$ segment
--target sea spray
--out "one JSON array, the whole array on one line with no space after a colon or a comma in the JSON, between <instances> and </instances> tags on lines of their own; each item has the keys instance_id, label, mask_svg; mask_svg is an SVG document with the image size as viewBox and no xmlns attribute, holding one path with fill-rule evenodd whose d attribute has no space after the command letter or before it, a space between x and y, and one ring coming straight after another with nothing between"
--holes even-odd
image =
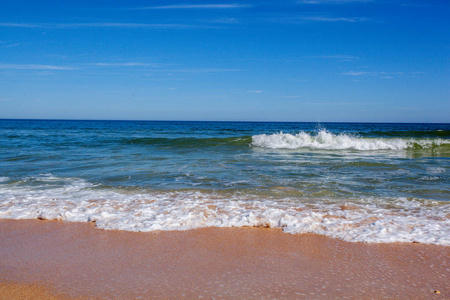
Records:
<instances>
[{"instance_id":1,"label":"sea spray","mask_svg":"<svg viewBox=\"0 0 450 300\"><path fill-rule=\"evenodd\" d=\"M338 150L358 150L363 151L386 150L401 150L416 147L426 148L447 143L439 139L419 140L395 138L364 138L349 134L342 133L337 135L321 129L317 134L311 134L304 132L300 132L296 134L283 133L283 132L269 135L265 134L252 136L252 146L274 149L300 149L304 148L309 149Z\"/></svg>"}]
</instances>

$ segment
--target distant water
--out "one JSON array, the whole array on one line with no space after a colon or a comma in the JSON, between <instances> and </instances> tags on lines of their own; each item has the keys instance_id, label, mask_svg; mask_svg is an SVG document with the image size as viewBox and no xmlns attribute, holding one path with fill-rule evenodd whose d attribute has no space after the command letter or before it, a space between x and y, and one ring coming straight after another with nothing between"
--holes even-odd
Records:
<instances>
[{"instance_id":1,"label":"distant water","mask_svg":"<svg viewBox=\"0 0 450 300\"><path fill-rule=\"evenodd\" d=\"M316 233L351 241L380 242L415 242L450 245L450 124L288 123L87 121L0 120L0 219L54 219L82 222L95 222L98 228L135 231L180 230L210 226L225 227L255 226L280 228L289 233Z\"/></svg>"}]
</instances>

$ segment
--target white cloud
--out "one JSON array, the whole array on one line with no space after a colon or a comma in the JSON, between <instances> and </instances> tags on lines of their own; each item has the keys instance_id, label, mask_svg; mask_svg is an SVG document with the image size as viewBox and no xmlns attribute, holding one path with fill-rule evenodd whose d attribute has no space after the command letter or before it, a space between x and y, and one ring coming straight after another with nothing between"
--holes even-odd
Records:
<instances>
[{"instance_id":1,"label":"white cloud","mask_svg":"<svg viewBox=\"0 0 450 300\"><path fill-rule=\"evenodd\" d=\"M150 66L154 67L158 65L154 64L143 63L133 62L127 62L125 63L93 63L90 65L101 66L122 66L126 67L143 66Z\"/></svg>"},{"instance_id":2,"label":"white cloud","mask_svg":"<svg viewBox=\"0 0 450 300\"><path fill-rule=\"evenodd\" d=\"M239 20L235 18L216 18L218 19L205 20L203 21L208 23L225 24L234 24L239 23Z\"/></svg>"},{"instance_id":3,"label":"white cloud","mask_svg":"<svg viewBox=\"0 0 450 300\"><path fill-rule=\"evenodd\" d=\"M342 73L340 75L350 76L354 76L371 75L376 75L376 72L367 72L353 71L350 71Z\"/></svg>"},{"instance_id":4,"label":"white cloud","mask_svg":"<svg viewBox=\"0 0 450 300\"><path fill-rule=\"evenodd\" d=\"M204 24L192 24L170 23L137 23L103 22L75 23L0 23L0 27L22 28L63 29L72 29L95 28L143 29L206 29L221 28L214 25L215 24L229 24L240 23L236 18L218 18L220 19L207 20L203 20ZM254 19L254 21L279 23L296 24L307 21L320 22L348 22L352 23L366 21L369 19L358 17L339 17L317 16L301 16L294 18L280 18L274 17L270 18Z\"/></svg>"},{"instance_id":5,"label":"white cloud","mask_svg":"<svg viewBox=\"0 0 450 300\"><path fill-rule=\"evenodd\" d=\"M97 62L98 63L83 64L84 67L88 66L105 67L150 67L149 69L145 68L147 72L162 73L183 73L200 74L209 73L232 72L239 72L244 71L239 69L215 68L174 68L168 69L169 65L134 62L113 63L109 63ZM63 70L82 70L83 68L53 65L29 64L0 64L0 69L19 70L38 70L42 71Z\"/></svg>"},{"instance_id":6,"label":"white cloud","mask_svg":"<svg viewBox=\"0 0 450 300\"><path fill-rule=\"evenodd\" d=\"M353 23L367 21L370 19L358 17L338 17L320 16L316 15L314 16L309 16L287 17L273 17L257 19L254 19L254 21L262 22L266 23L270 22L270 23L293 24L297 25L302 24L306 22L344 22Z\"/></svg>"},{"instance_id":7,"label":"white cloud","mask_svg":"<svg viewBox=\"0 0 450 300\"><path fill-rule=\"evenodd\" d=\"M8 43L0 41L0 48L9 48L16 47L22 45L21 43Z\"/></svg>"},{"instance_id":8,"label":"white cloud","mask_svg":"<svg viewBox=\"0 0 450 300\"><path fill-rule=\"evenodd\" d=\"M247 90L247 93L252 93L259 94L264 92L261 90Z\"/></svg>"},{"instance_id":9,"label":"white cloud","mask_svg":"<svg viewBox=\"0 0 450 300\"><path fill-rule=\"evenodd\" d=\"M228 72L240 72L243 70L237 69L236 69L216 68L187 68L183 69L159 69L154 71L157 71L161 72L186 73L209 73Z\"/></svg>"},{"instance_id":10,"label":"white cloud","mask_svg":"<svg viewBox=\"0 0 450 300\"><path fill-rule=\"evenodd\" d=\"M364 21L368 20L366 18L354 17L349 18L347 17L330 17L316 16L312 16L310 17L304 17L301 19L308 21L328 22L351 22L351 23Z\"/></svg>"},{"instance_id":11,"label":"white cloud","mask_svg":"<svg viewBox=\"0 0 450 300\"><path fill-rule=\"evenodd\" d=\"M374 76L386 79L392 79L397 76L401 76L405 74L404 72L376 72L356 71L349 71L347 72L342 73L339 75L350 76Z\"/></svg>"},{"instance_id":12,"label":"white cloud","mask_svg":"<svg viewBox=\"0 0 450 300\"><path fill-rule=\"evenodd\" d=\"M211 28L211 26L202 25L180 24L164 24L166 23L159 24L137 23L0 23L0 27L31 28L58 29L66 29L89 28L119 28L130 29L134 28L153 29L153 28L160 29L178 29L201 28Z\"/></svg>"},{"instance_id":13,"label":"white cloud","mask_svg":"<svg viewBox=\"0 0 450 300\"><path fill-rule=\"evenodd\" d=\"M5 69L26 70L76 70L75 68L64 66L47 65L31 64L0 64L0 69Z\"/></svg>"},{"instance_id":14,"label":"white cloud","mask_svg":"<svg viewBox=\"0 0 450 300\"><path fill-rule=\"evenodd\" d=\"M246 4L241 4L235 3L233 4L179 4L169 5L157 6L153 6L138 8L137 9L149 10L152 9L227 9L244 8L251 7L250 5Z\"/></svg>"},{"instance_id":15,"label":"white cloud","mask_svg":"<svg viewBox=\"0 0 450 300\"><path fill-rule=\"evenodd\" d=\"M364 105L373 105L373 103L363 102L308 102L303 104L314 105L318 105L335 106L345 106Z\"/></svg>"},{"instance_id":16,"label":"white cloud","mask_svg":"<svg viewBox=\"0 0 450 300\"><path fill-rule=\"evenodd\" d=\"M30 23L0 23L0 27L13 27L30 28L37 28L42 27L38 24Z\"/></svg>"},{"instance_id":17,"label":"white cloud","mask_svg":"<svg viewBox=\"0 0 450 300\"><path fill-rule=\"evenodd\" d=\"M181 28L193 28L200 27L196 25L180 24L157 24L135 23L76 23L70 24L56 24L61 28L72 28L91 27L95 27L118 28L176 28L174 29Z\"/></svg>"},{"instance_id":18,"label":"white cloud","mask_svg":"<svg viewBox=\"0 0 450 300\"><path fill-rule=\"evenodd\" d=\"M346 61L356 60L360 59L359 57L351 55L321 55L317 56L308 56L311 58L329 59L345 60Z\"/></svg>"}]
</instances>

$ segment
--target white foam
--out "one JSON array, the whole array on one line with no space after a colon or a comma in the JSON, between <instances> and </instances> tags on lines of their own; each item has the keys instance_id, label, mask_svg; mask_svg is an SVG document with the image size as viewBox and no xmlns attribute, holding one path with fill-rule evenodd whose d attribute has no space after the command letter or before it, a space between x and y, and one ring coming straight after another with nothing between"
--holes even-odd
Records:
<instances>
[{"instance_id":1,"label":"white foam","mask_svg":"<svg viewBox=\"0 0 450 300\"><path fill-rule=\"evenodd\" d=\"M321 130L315 135L302 132L297 134L279 133L268 135L264 134L252 136L252 146L274 149L299 149L303 148L312 149L341 150L358 150L362 151L385 150L402 150L413 147L416 145L422 148L427 148L435 145L439 145L448 142L437 139L424 139L420 140L414 139L406 139L368 138L364 138L353 136L349 134L343 134L335 135L325 130Z\"/></svg>"},{"instance_id":2,"label":"white foam","mask_svg":"<svg viewBox=\"0 0 450 300\"><path fill-rule=\"evenodd\" d=\"M430 174L441 174L446 172L446 169L441 167L428 167L427 170Z\"/></svg>"},{"instance_id":3,"label":"white foam","mask_svg":"<svg viewBox=\"0 0 450 300\"><path fill-rule=\"evenodd\" d=\"M60 182L65 180L67 184L36 189L24 184L0 185L0 218L17 219L54 219L81 222L95 222L98 228L134 231L175 230L185 230L203 227L237 227L248 226L281 228L287 233L315 233L350 241L373 242L416 242L443 245L450 245L450 205L432 201L403 199L363 199L359 201L345 204L329 200L301 202L293 198L278 199L262 198L258 196L240 193L222 195L211 192L187 191L158 192L152 191L141 193L95 187L88 182L80 179L59 179Z\"/></svg>"}]
</instances>

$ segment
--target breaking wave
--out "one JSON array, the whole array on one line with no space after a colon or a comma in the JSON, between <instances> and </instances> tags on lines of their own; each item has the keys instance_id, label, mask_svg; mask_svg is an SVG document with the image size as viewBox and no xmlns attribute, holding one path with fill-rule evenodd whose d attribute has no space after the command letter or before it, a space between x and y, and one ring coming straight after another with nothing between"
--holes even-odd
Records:
<instances>
[{"instance_id":1,"label":"breaking wave","mask_svg":"<svg viewBox=\"0 0 450 300\"><path fill-rule=\"evenodd\" d=\"M368 198L355 201L321 200L304 202L294 198L272 199L246 193L233 193L221 194L216 192L200 190L164 191L121 190L99 186L78 178L61 178L53 176L42 176L18 181L0 184L0 219L38 219L61 220L77 222L95 222L98 228L132 231L173 230L185 230L204 227L241 227L246 226L280 228L289 233L315 233L354 242L416 242L443 245L450 245L450 204L434 201L402 198L382 199Z\"/></svg>"},{"instance_id":2,"label":"breaking wave","mask_svg":"<svg viewBox=\"0 0 450 300\"><path fill-rule=\"evenodd\" d=\"M269 135L263 134L253 136L251 146L273 149L300 149L304 148L309 149L340 150L356 150L363 151L386 150L424 149L428 149L448 145L450 144L447 140L437 139L422 139L386 138L364 138L348 134L334 134L322 129L316 134L302 132L295 134L284 133L282 132Z\"/></svg>"}]
</instances>

